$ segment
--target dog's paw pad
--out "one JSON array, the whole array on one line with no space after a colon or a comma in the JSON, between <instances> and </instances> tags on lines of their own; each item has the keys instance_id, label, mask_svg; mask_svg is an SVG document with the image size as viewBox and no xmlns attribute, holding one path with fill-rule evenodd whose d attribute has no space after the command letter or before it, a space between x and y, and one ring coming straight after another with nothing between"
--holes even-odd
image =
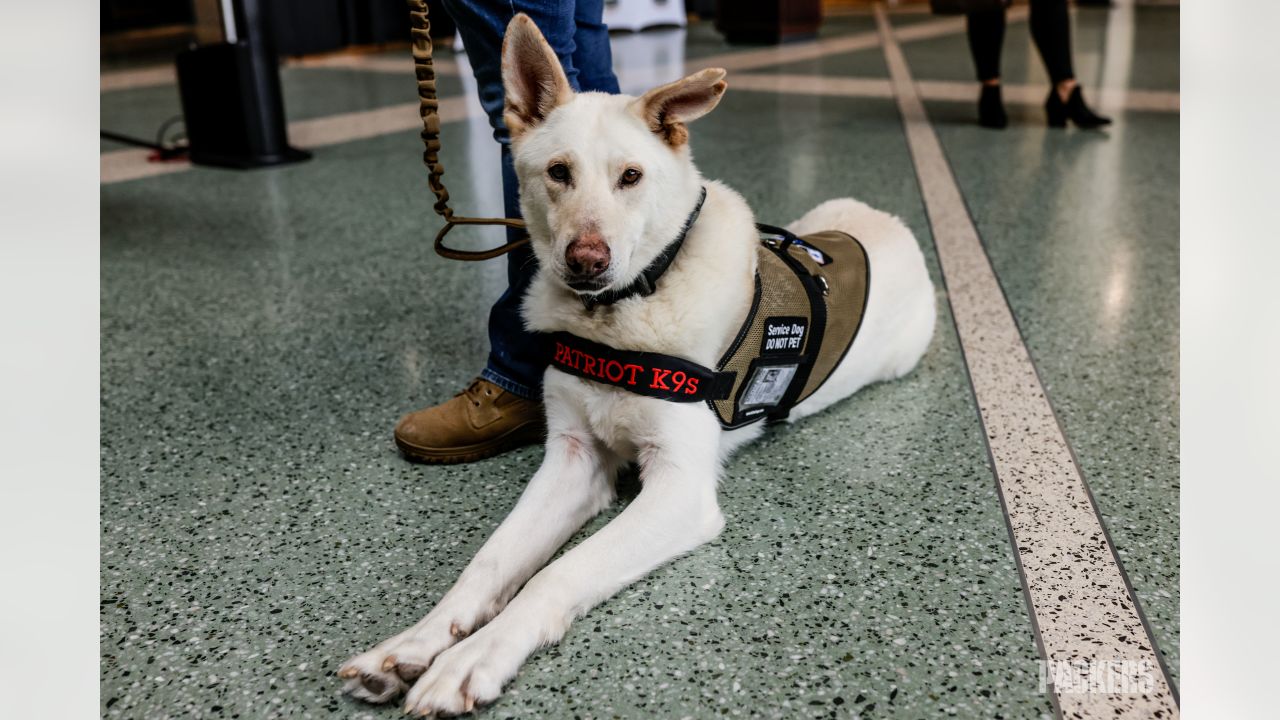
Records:
<instances>
[{"instance_id":1,"label":"dog's paw pad","mask_svg":"<svg viewBox=\"0 0 1280 720\"><path fill-rule=\"evenodd\" d=\"M476 707L489 704L498 698L506 681L514 676L522 657L507 650L500 641L477 634L441 654L424 674L415 682L406 695L404 709L407 714L419 716L437 715L454 715L472 712Z\"/></svg>"},{"instance_id":2,"label":"dog's paw pad","mask_svg":"<svg viewBox=\"0 0 1280 720\"><path fill-rule=\"evenodd\" d=\"M383 671L379 668L373 655L366 653L349 661L340 668L337 675L344 680L343 691L355 698L368 702L378 704L388 702L403 693L408 686L406 682L396 674Z\"/></svg>"},{"instance_id":3,"label":"dog's paw pad","mask_svg":"<svg viewBox=\"0 0 1280 720\"><path fill-rule=\"evenodd\" d=\"M428 664L407 661L403 661L392 655L384 662L383 669L387 671L394 671L401 679L407 683L411 683L419 678L428 668Z\"/></svg>"}]
</instances>

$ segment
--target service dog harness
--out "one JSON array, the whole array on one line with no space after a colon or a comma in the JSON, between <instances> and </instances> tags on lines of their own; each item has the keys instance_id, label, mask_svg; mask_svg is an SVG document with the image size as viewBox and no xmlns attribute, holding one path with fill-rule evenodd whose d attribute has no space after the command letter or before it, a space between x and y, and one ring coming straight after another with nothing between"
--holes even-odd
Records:
<instances>
[{"instance_id":1,"label":"service dog harness","mask_svg":"<svg viewBox=\"0 0 1280 720\"><path fill-rule=\"evenodd\" d=\"M871 274L864 248L857 240L844 232L828 231L800 237L780 228L759 224L760 240L754 298L746 319L714 370L676 356L614 348L564 332L551 334L549 364L566 373L636 393L673 402L706 402L724 429L739 428L763 419L775 421L787 418L791 408L813 394L825 382L853 343L864 315ZM705 190L680 234L633 284L607 295L581 296L587 309L654 292L660 275L669 267L699 213L706 194Z\"/></svg>"}]
</instances>

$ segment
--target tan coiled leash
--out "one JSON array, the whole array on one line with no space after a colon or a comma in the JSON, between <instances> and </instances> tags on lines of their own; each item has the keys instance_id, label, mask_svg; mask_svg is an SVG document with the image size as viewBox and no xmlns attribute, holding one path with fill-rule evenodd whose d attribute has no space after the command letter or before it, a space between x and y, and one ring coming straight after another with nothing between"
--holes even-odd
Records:
<instances>
[{"instance_id":1,"label":"tan coiled leash","mask_svg":"<svg viewBox=\"0 0 1280 720\"><path fill-rule=\"evenodd\" d=\"M429 171L429 186L436 199L434 209L445 220L445 224L435 237L434 246L435 252L445 258L466 261L480 261L500 256L529 243L527 235L489 250L479 251L466 251L446 246L443 241L446 234L457 225L486 225L520 229L525 227L524 220L516 218L479 218L456 216L448 204L449 194L442 181L444 170L439 158L440 137L439 103L436 92L436 79L432 57L432 42L430 36L430 24L425 0L407 0L410 12L411 24L412 54L414 59L423 128L421 136L425 146L423 161Z\"/></svg>"}]
</instances>

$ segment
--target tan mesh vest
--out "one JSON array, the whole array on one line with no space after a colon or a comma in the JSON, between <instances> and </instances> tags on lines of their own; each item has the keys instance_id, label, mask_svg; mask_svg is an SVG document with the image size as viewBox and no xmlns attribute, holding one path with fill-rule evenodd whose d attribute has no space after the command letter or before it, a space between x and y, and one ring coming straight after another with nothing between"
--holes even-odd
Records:
<instances>
[{"instance_id":1,"label":"tan mesh vest","mask_svg":"<svg viewBox=\"0 0 1280 720\"><path fill-rule=\"evenodd\" d=\"M798 238L777 228L762 225L755 298L751 310L741 330L716 367L719 373L734 375L726 398L707 401L724 428L737 428L763 419L782 420L793 406L810 396L824 383L851 346L864 315L871 275L865 250L857 240L841 231L826 231Z\"/></svg>"}]
</instances>

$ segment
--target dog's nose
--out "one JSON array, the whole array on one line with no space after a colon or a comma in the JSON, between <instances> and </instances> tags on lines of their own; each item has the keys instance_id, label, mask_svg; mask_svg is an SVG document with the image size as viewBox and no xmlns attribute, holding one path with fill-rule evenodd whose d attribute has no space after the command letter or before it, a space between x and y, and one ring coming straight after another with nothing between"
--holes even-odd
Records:
<instances>
[{"instance_id":1,"label":"dog's nose","mask_svg":"<svg viewBox=\"0 0 1280 720\"><path fill-rule=\"evenodd\" d=\"M567 248L565 256L568 269L573 275L584 278L593 278L600 275L609 267L611 257L610 248L599 233L585 233L571 242Z\"/></svg>"}]
</instances>

